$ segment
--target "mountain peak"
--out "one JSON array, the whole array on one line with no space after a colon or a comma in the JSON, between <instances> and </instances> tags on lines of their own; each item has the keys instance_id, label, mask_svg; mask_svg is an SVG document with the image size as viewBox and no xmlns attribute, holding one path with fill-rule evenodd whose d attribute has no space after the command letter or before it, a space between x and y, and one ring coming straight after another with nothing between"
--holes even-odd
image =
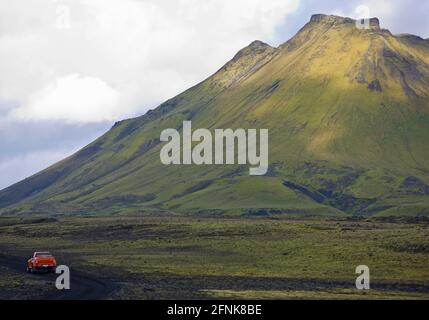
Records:
<instances>
[{"instance_id":1,"label":"mountain peak","mask_svg":"<svg viewBox=\"0 0 429 320\"><path fill-rule=\"evenodd\" d=\"M259 40L255 40L247 46L242 49L237 53L233 59L234 60L236 60L243 57L243 56L247 56L251 55L252 56L264 54L272 51L276 49L267 44Z\"/></svg>"},{"instance_id":2,"label":"mountain peak","mask_svg":"<svg viewBox=\"0 0 429 320\"><path fill-rule=\"evenodd\" d=\"M316 23L343 24L355 24L357 20L348 17L344 17L333 15L319 14L315 14L311 16L310 22ZM378 18L374 17L369 19L369 24L371 29L380 29L380 23Z\"/></svg>"},{"instance_id":3,"label":"mountain peak","mask_svg":"<svg viewBox=\"0 0 429 320\"><path fill-rule=\"evenodd\" d=\"M257 40L253 41L252 43L250 43L249 47L270 47L269 45L259 40Z\"/></svg>"}]
</instances>

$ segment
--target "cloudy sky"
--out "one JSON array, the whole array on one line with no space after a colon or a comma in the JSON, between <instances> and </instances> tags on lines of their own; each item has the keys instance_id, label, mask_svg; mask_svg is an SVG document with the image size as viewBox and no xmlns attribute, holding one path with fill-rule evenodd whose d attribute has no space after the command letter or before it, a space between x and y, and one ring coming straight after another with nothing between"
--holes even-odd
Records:
<instances>
[{"instance_id":1,"label":"cloudy sky","mask_svg":"<svg viewBox=\"0 0 429 320\"><path fill-rule=\"evenodd\" d=\"M0 189L20 180L71 154L110 128L115 121L145 113L149 109L209 76L225 63L241 48L258 39L276 46L287 40L316 13L336 14L359 18L369 10L369 16L379 16L382 26L396 33L413 33L425 38L429 38L429 24L427 19L429 0L331 0L72 0L1 0L0 5Z\"/></svg>"}]
</instances>

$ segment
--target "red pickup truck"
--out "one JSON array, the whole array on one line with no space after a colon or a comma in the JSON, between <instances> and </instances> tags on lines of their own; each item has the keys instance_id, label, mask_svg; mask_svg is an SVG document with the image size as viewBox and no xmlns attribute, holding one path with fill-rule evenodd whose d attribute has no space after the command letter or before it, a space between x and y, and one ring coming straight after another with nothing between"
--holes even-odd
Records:
<instances>
[{"instance_id":1,"label":"red pickup truck","mask_svg":"<svg viewBox=\"0 0 429 320\"><path fill-rule=\"evenodd\" d=\"M44 271L55 273L55 269L57 264L55 259L51 254L50 252L34 252L33 257L28 260L27 263L27 269L26 269L28 273L34 273L41 270L46 270Z\"/></svg>"}]
</instances>

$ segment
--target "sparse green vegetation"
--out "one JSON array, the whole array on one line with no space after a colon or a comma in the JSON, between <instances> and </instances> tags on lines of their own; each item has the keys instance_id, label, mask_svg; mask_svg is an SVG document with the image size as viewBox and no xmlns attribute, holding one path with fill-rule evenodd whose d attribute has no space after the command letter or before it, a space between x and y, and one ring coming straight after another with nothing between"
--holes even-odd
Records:
<instances>
[{"instance_id":1,"label":"sparse green vegetation","mask_svg":"<svg viewBox=\"0 0 429 320\"><path fill-rule=\"evenodd\" d=\"M11 255L23 260L35 249L50 250L61 264L67 264L75 271L86 272L107 282L115 282L115 289L107 297L148 299L155 298L251 298L383 299L429 299L429 289L426 284L429 277L429 221L425 218L401 218L359 219L343 218L291 219L281 215L259 218L201 218L182 216L160 216L73 217L47 220L31 220L16 218L0 218L0 249L3 255ZM369 265L371 272L371 290L365 294L355 289L355 267L361 264ZM22 269L22 275L9 275L2 277L0 292L19 295L27 280L15 280L27 276ZM9 284L9 276L13 282L18 281L19 285Z\"/></svg>"}]
</instances>

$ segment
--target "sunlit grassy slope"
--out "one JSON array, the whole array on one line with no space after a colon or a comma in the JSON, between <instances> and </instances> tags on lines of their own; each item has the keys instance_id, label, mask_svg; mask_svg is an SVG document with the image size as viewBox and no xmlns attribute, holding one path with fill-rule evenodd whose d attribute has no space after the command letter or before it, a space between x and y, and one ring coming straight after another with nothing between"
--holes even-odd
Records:
<instances>
[{"instance_id":1,"label":"sunlit grassy slope","mask_svg":"<svg viewBox=\"0 0 429 320\"><path fill-rule=\"evenodd\" d=\"M353 19L315 14L308 23L289 41L275 49L257 40L240 51L231 61L209 78L140 117L119 122L107 133L74 155L31 177L0 192L0 209L3 214L18 214L27 212L64 214L75 213L111 213L124 211L163 210L173 212L265 215L274 213L341 215L347 214L382 215L429 215L429 149L427 141L429 134L429 46L427 41L411 35L396 36L380 28L377 19L372 19L370 30L357 29ZM181 128L182 120L192 120L193 128L269 128L269 169L267 176L248 176L248 165L196 166L163 166L159 159L159 133L166 128Z\"/></svg>"}]
</instances>

